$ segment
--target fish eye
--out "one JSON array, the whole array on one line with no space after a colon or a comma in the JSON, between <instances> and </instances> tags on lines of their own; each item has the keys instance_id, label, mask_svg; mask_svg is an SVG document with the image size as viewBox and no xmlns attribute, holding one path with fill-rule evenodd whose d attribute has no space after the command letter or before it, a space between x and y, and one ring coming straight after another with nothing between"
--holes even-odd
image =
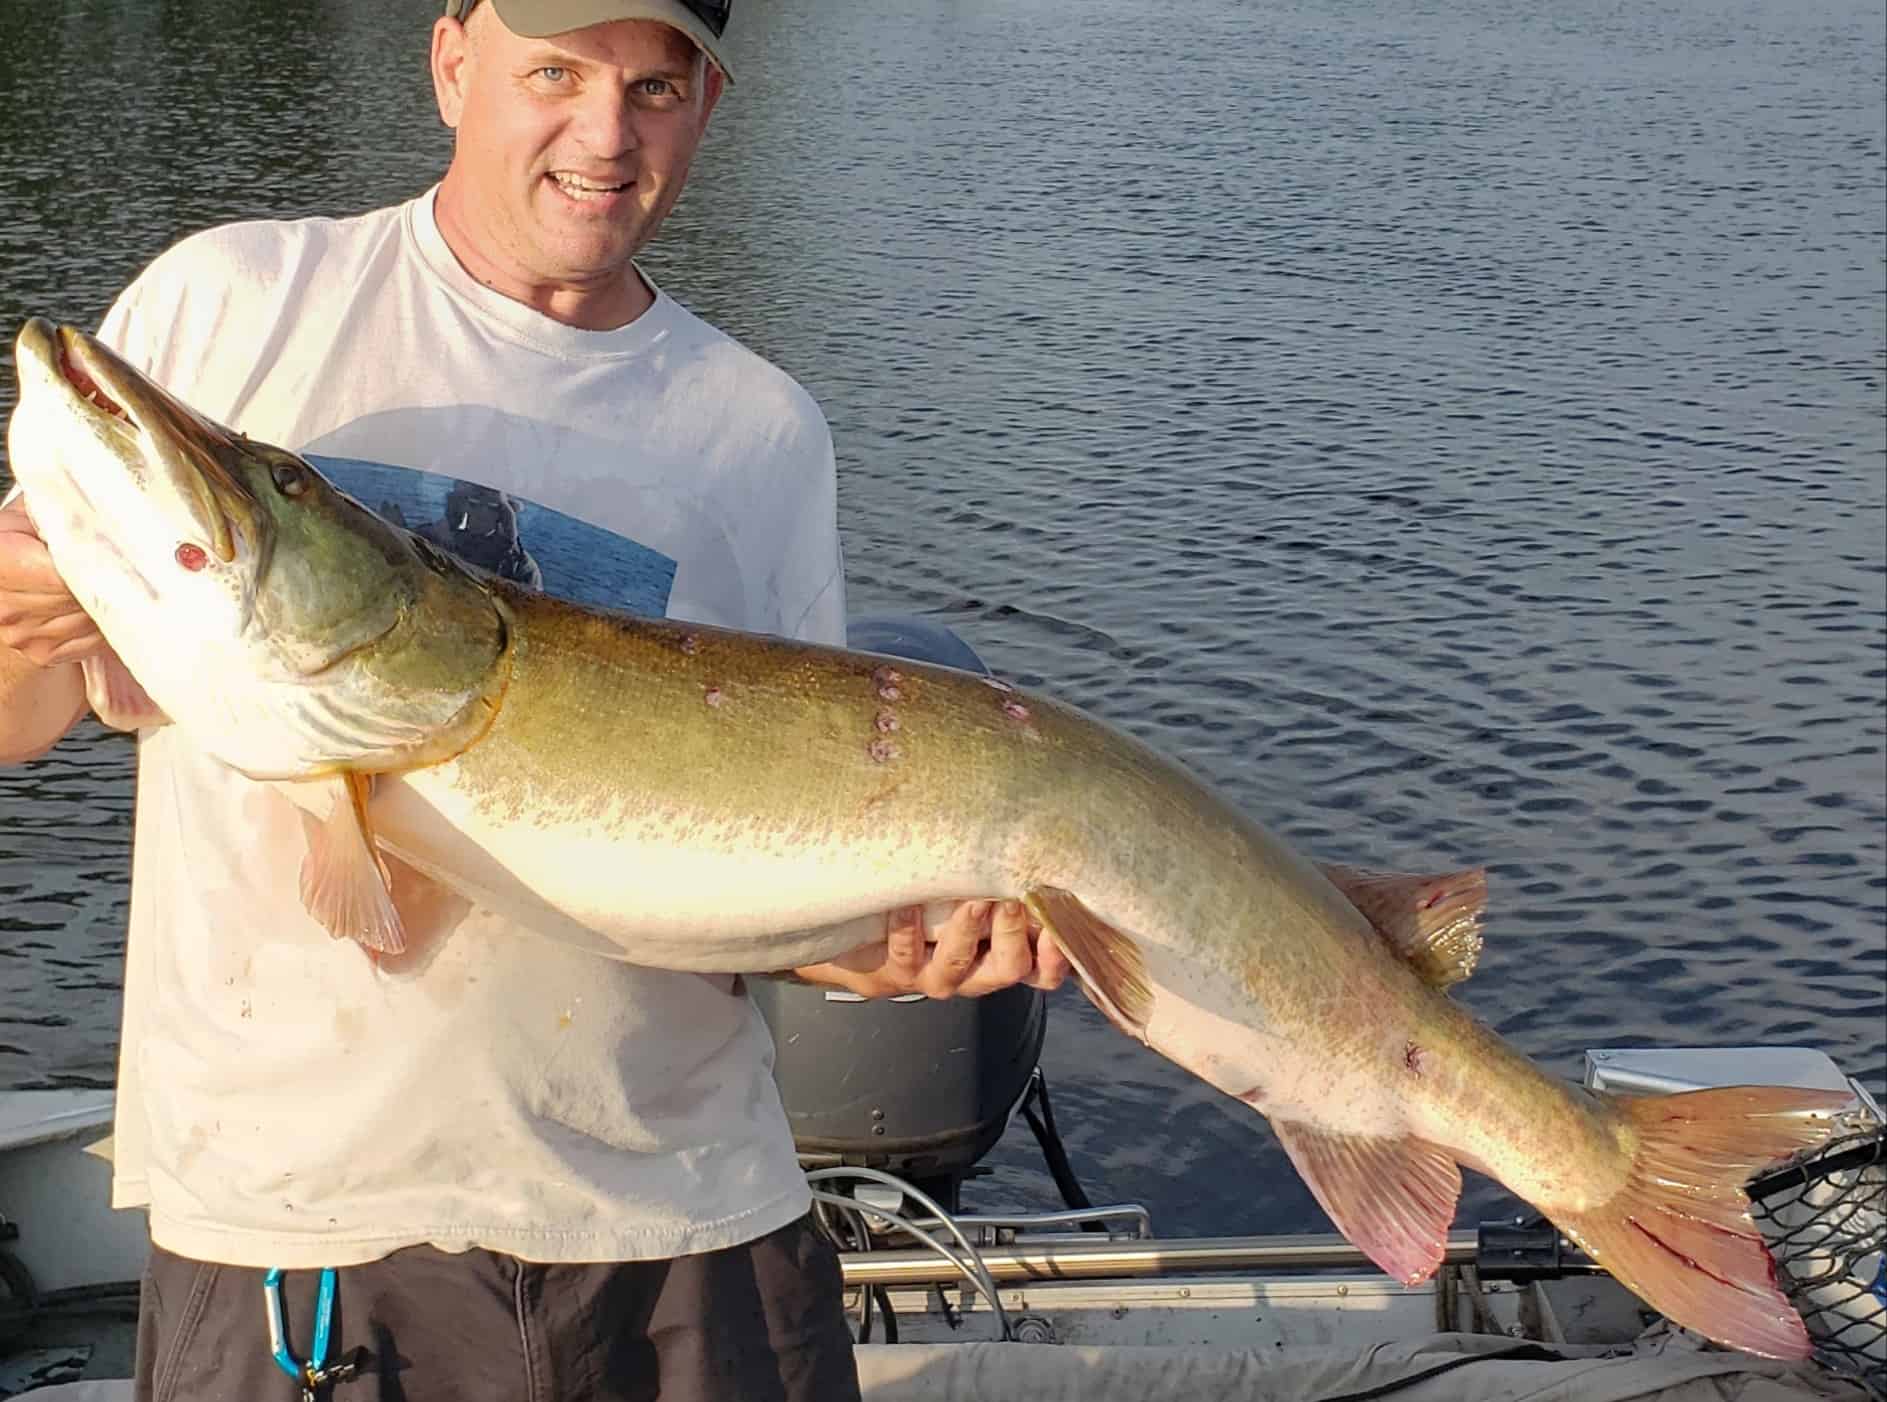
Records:
<instances>
[{"instance_id":1,"label":"fish eye","mask_svg":"<svg viewBox=\"0 0 1887 1402\"><path fill-rule=\"evenodd\" d=\"M290 460L273 463L270 470L274 486L282 495L293 498L302 494L309 485L309 473L301 463Z\"/></svg>"},{"instance_id":2,"label":"fish eye","mask_svg":"<svg viewBox=\"0 0 1887 1402\"><path fill-rule=\"evenodd\" d=\"M174 555L177 565L190 572L198 572L205 568L208 563L208 553L201 547L189 541L177 545Z\"/></svg>"}]
</instances>

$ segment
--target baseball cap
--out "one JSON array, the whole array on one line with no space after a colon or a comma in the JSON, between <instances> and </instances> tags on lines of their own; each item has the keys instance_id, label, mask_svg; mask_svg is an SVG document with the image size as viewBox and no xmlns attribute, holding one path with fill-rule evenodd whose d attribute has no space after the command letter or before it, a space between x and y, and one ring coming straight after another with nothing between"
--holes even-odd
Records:
<instances>
[{"instance_id":1,"label":"baseball cap","mask_svg":"<svg viewBox=\"0 0 1887 1402\"><path fill-rule=\"evenodd\" d=\"M722 52L722 38L731 12L732 0L489 0L509 30L526 37L544 37L609 21L628 19L645 19L663 22L685 33L727 77L733 76ZM463 20L481 0L444 0L444 15Z\"/></svg>"}]
</instances>

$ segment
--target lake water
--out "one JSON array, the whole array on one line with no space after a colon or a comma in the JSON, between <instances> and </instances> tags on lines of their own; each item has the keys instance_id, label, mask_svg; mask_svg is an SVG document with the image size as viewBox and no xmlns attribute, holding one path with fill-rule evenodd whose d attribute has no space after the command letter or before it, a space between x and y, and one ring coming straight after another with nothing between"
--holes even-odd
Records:
<instances>
[{"instance_id":1,"label":"lake water","mask_svg":"<svg viewBox=\"0 0 1887 1402\"><path fill-rule=\"evenodd\" d=\"M1492 886L1487 953L1461 998L1549 1069L1576 1076L1586 1046L1779 1042L1818 1046L1887 1095L1887 23L1878 0L1672 0L1672 4L1181 0L1153 9L1122 0L746 0L735 15L737 80L651 270L674 294L791 370L822 400L835 432L854 611L924 611L961 630L1000 671L1078 701L1191 764L1312 853L1416 870L1485 862ZM424 71L426 6L355 0L281 9L226 0L62 0L0 8L0 328L35 312L92 324L137 267L180 234L224 218L353 212L404 197L434 179L448 151ZM113 1077L129 838L131 744L88 726L35 766L0 772L0 1085L107 1085ZM1240 1232L1315 1226L1310 1199L1252 1115L1112 1032L1068 989L1055 996L1045 1060L1076 1166L1096 1198L1143 1200L1163 1231ZM1025 1131L1015 1130L979 1202L1053 1198ZM1464 1220L1498 1201L1471 1187Z\"/></svg>"}]
</instances>

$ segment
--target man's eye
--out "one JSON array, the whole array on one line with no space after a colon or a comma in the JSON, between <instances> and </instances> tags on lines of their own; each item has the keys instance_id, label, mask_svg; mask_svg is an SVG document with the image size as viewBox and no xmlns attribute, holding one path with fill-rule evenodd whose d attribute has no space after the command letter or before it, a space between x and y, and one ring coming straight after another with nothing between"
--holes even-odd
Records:
<instances>
[{"instance_id":1,"label":"man's eye","mask_svg":"<svg viewBox=\"0 0 1887 1402\"><path fill-rule=\"evenodd\" d=\"M569 71L560 66L551 65L542 67L536 70L536 75L548 82L554 84L561 84L566 78Z\"/></svg>"},{"instance_id":2,"label":"man's eye","mask_svg":"<svg viewBox=\"0 0 1887 1402\"><path fill-rule=\"evenodd\" d=\"M667 97L675 94L674 86L665 79L655 78L641 80L639 87L645 95L655 97Z\"/></svg>"}]
</instances>

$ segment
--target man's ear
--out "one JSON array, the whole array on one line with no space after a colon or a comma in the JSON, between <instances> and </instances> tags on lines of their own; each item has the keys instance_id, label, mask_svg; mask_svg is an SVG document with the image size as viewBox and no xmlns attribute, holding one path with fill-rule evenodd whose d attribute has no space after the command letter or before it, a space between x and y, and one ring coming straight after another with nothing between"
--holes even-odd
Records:
<instances>
[{"instance_id":1,"label":"man's ear","mask_svg":"<svg viewBox=\"0 0 1887 1402\"><path fill-rule=\"evenodd\" d=\"M464 91L469 55L469 41L463 22L449 17L440 17L433 26L430 64L438 109L444 125L456 130L464 107Z\"/></svg>"},{"instance_id":2,"label":"man's ear","mask_svg":"<svg viewBox=\"0 0 1887 1402\"><path fill-rule=\"evenodd\" d=\"M704 128L725 87L725 76L721 69L711 62L704 61L705 75L701 121Z\"/></svg>"}]
</instances>

